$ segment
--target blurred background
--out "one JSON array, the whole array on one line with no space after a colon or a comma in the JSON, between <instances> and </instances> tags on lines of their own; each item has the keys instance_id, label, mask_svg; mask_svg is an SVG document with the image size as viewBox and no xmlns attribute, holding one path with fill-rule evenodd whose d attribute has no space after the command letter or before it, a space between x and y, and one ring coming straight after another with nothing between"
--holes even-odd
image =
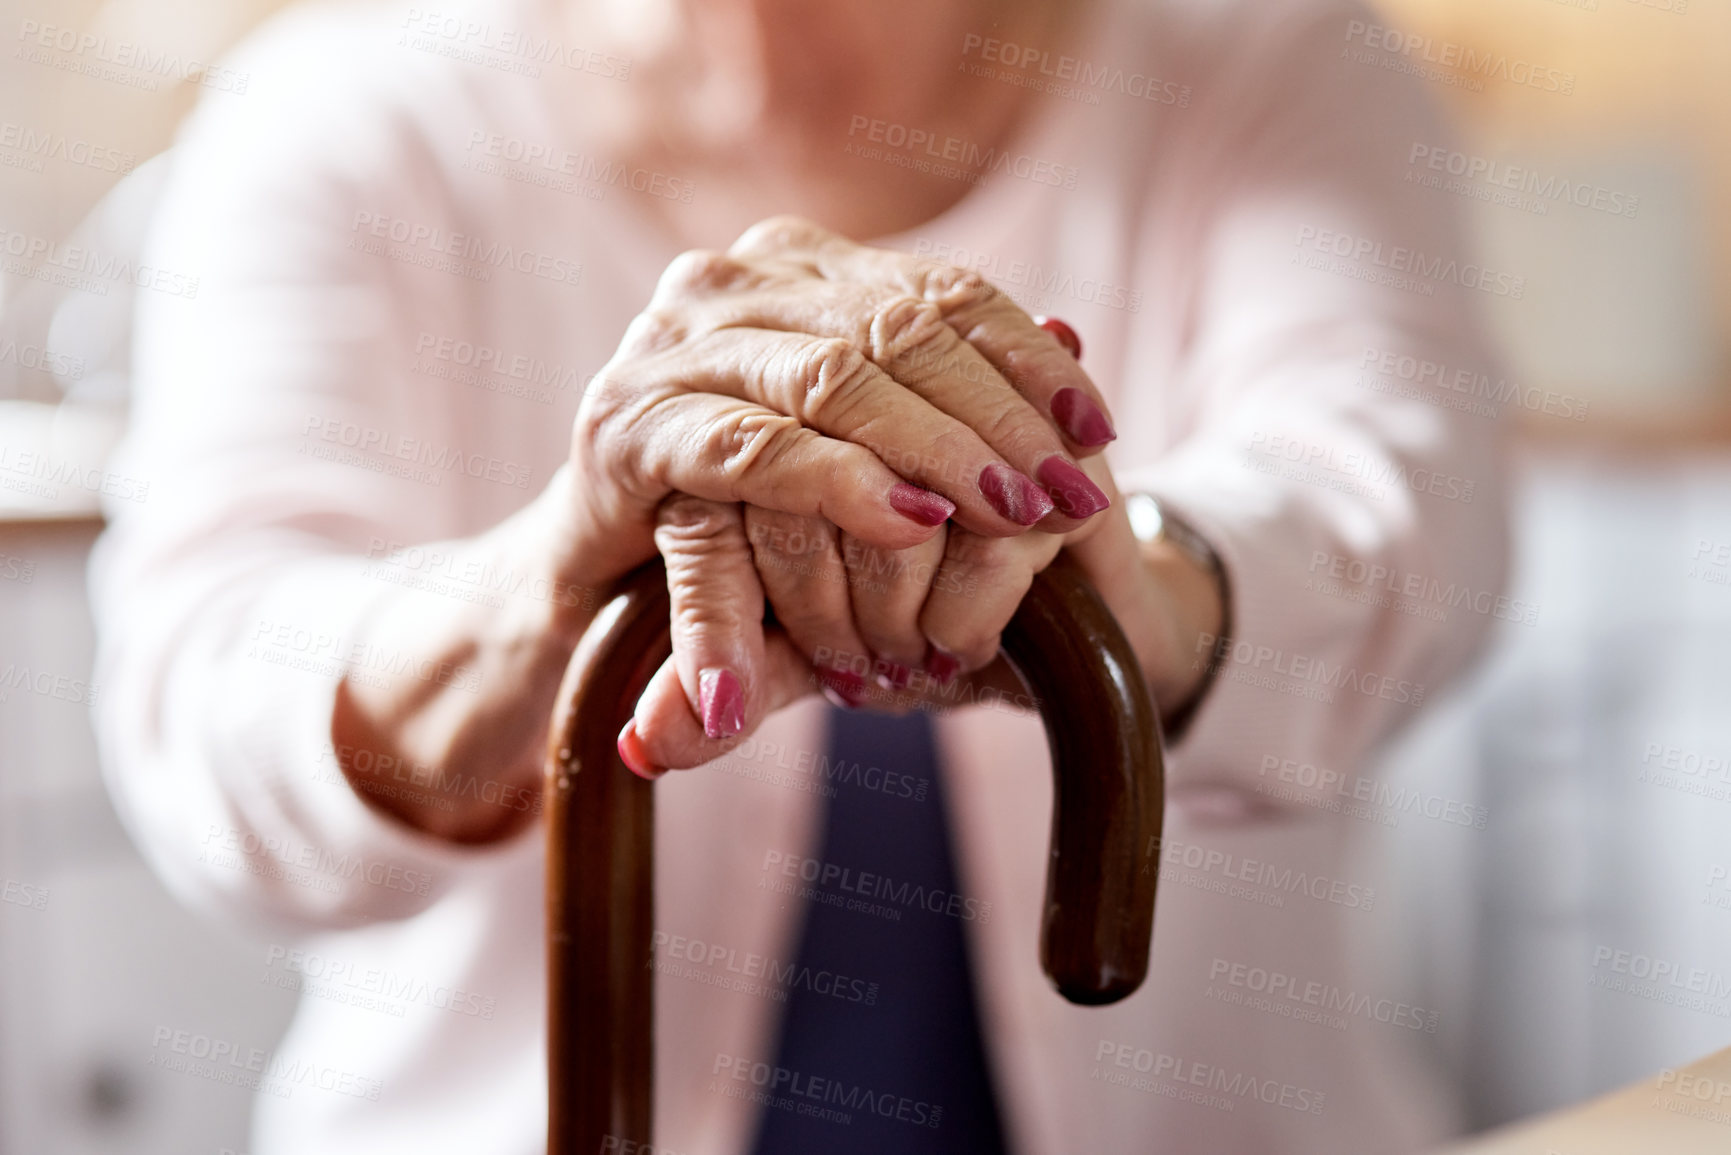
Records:
<instances>
[{"instance_id":1,"label":"blurred background","mask_svg":"<svg viewBox=\"0 0 1731 1155\"><path fill-rule=\"evenodd\" d=\"M1420 1039L1477 1128L1562 1105L1731 1044L1731 405L1731 5L1724 0L1379 0L1379 19L1402 31L1541 63L1576 77L1569 94L1464 76L1428 84L1459 125L1454 151L1414 156L1411 174L1462 203L1486 265L1526 277L1523 298L1484 297L1511 374L1485 416L1519 430L1515 596L1533 610L1505 623L1480 669L1401 737L1382 770L1393 787L1478 808L1482 830L1404 813L1396 825L1367 824L1362 871L1387 895L1366 941L1393 987L1437 1014L1437 1031ZM17 0L8 4L0 85L0 659L0 1153L216 1153L244 1148L248 1092L149 1070L149 1037L162 1023L265 1043L286 1025L295 996L272 983L264 943L184 913L147 872L108 808L89 730L91 635L83 585L105 455L125 423L132 287L124 277L54 284L34 257L46 245L84 245L114 260L135 260L174 127L196 101L236 95L139 68L99 78L29 54L22 31L31 20L210 63L283 3L276 0ZM1615 951L1703 975L1698 999L1664 1001L1608 983Z\"/></svg>"}]
</instances>

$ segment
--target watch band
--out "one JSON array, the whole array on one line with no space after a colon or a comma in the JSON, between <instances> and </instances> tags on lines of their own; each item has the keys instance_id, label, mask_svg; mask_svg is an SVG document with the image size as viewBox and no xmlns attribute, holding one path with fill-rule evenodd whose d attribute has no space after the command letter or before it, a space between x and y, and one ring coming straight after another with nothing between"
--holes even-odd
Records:
<instances>
[{"instance_id":1,"label":"watch band","mask_svg":"<svg viewBox=\"0 0 1731 1155\"><path fill-rule=\"evenodd\" d=\"M1126 495L1126 509L1133 534L1140 543L1149 544L1164 541L1175 547L1224 585L1224 570L1218 555L1204 537L1179 516L1165 507L1154 495L1142 491Z\"/></svg>"},{"instance_id":2,"label":"watch band","mask_svg":"<svg viewBox=\"0 0 1731 1155\"><path fill-rule=\"evenodd\" d=\"M1179 516L1163 506L1157 497L1144 491L1125 494L1125 504L1133 535L1142 545L1167 542L1212 577L1220 597L1222 609L1221 636L1231 636L1232 610L1230 584L1219 556L1205 538ZM1217 679L1220 664L1210 661L1198 687L1188 701L1169 717L1162 719L1162 727L1170 740L1181 738Z\"/></svg>"}]
</instances>

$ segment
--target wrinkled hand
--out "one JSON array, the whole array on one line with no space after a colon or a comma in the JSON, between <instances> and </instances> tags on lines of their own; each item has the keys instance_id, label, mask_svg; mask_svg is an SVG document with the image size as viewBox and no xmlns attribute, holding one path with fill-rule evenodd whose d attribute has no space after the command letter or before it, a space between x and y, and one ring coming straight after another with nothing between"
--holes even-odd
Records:
<instances>
[{"instance_id":1,"label":"wrinkled hand","mask_svg":"<svg viewBox=\"0 0 1731 1155\"><path fill-rule=\"evenodd\" d=\"M786 662L810 683L810 663L794 655L858 644L907 667L927 654L915 625L933 582L973 584L967 629L938 632L936 663L967 667L995 648L999 602L1013 605L1059 544L1109 505L1108 497L1078 464L1113 436L1097 391L1062 344L980 277L946 264L859 246L806 222L778 217L750 229L727 253L688 253L669 266L651 302L585 396L574 430L571 464L571 559L561 567L579 584L604 584L660 551L700 597L677 599L674 676L693 716L716 738L736 736L781 703L773 672ZM745 606L740 560L757 572L721 513L703 503L731 505L738 533L752 531L773 545L777 530L804 525L845 568L915 568L926 581L860 584L862 609L855 615L850 583L811 578L766 559L778 614L792 624L769 639L762 634L762 586L755 608ZM705 633L679 621L722 590L735 622L719 650L688 640ZM994 553L987 543L1014 541L1036 524L1024 561ZM863 633L842 634L847 620L866 625Z\"/></svg>"}]
</instances>

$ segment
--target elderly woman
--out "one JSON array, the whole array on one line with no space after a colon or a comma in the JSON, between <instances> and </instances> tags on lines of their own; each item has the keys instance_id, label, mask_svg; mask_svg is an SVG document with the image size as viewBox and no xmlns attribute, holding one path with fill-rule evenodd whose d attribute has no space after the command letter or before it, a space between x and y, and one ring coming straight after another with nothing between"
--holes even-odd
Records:
<instances>
[{"instance_id":1,"label":"elderly woman","mask_svg":"<svg viewBox=\"0 0 1731 1155\"><path fill-rule=\"evenodd\" d=\"M281 16L232 59L248 90L207 99L184 128L151 244L151 263L197 274L199 295L140 305L136 416L123 467L151 481L150 501L118 514L97 558L102 736L118 806L158 870L186 900L299 939L268 957L306 991L280 1056L346 1075L300 1087L264 1071L254 1153L537 1152L544 1146L539 760L557 680L610 583L660 552L675 600L676 649L618 740L623 760L659 785L657 1149L681 1154L762 1150L1325 1152L1410 1150L1449 1128L1448 1108L1407 1047L1434 1019L1354 973L1345 942L1376 896L1346 861L1367 756L1472 654L1483 617L1402 611L1407 586L1495 590L1501 578L1500 478L1492 425L1379 375L1402 363L1489 372L1470 301L1500 286L1461 258L1445 195L1401 179L1412 147L1441 137L1413 86L1363 44L1364 12L1328 1L1239 2L527 0L436 12L324 5ZM1062 548L1078 559L1131 638L1168 726L1170 796L1150 982L1115 1007L1071 1008L1047 989L1034 958L1050 797L1038 724L997 654L997 637L1032 579ZM901 872L945 902L847 904L833 879Z\"/></svg>"}]
</instances>

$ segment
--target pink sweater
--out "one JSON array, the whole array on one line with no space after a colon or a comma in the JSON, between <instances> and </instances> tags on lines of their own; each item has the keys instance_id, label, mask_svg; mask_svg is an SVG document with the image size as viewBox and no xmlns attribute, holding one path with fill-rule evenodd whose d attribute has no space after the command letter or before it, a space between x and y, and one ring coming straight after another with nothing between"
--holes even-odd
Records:
<instances>
[{"instance_id":1,"label":"pink sweater","mask_svg":"<svg viewBox=\"0 0 1731 1155\"><path fill-rule=\"evenodd\" d=\"M972 40L956 56L985 82L1059 85L996 174L926 227L879 243L977 266L1030 308L1071 322L1121 431L1110 455L1122 486L1158 492L1214 542L1230 573L1236 632L1202 712L1174 752L1152 972L1144 990L1110 1009L1069 1007L1045 986L1035 954L1050 790L1038 719L999 708L962 710L939 725L957 818L964 921L975 944L988 1045L1018 1151L1327 1154L1410 1150L1450 1127L1444 1097L1418 1073L1407 1048L1430 1014L1355 969L1345 944L1377 896L1347 861L1368 755L1471 657L1503 575L1502 478L1495 422L1448 405L1450 383L1495 368L1470 315L1475 295L1522 290L1463 256L1446 194L1406 180L1414 150L1444 139L1411 80L1364 58L1357 7L1311 0L1122 2L1101 11L1076 62L1030 60ZM623 64L569 51L527 67L511 32L535 27L532 11L494 7L471 39L438 21L345 6L291 12L255 37L231 63L252 76L245 96L212 95L184 127L149 261L201 277L195 300L145 293L138 316L135 423L117 469L151 480L148 503L118 503L95 564L102 741L116 803L155 867L188 902L267 929L267 964L308 986L258 1109L254 1155L541 1151L544 1113L540 834L481 851L444 847L381 818L341 780L328 739L334 680L397 664L348 640L375 600L418 584L429 597L498 598L514 576L454 571L421 545L478 534L529 501L562 462L583 383L606 359L673 252L646 201L703 196L680 176L600 168L558 110L617 79ZM772 1062L779 996L796 981L864 1000L885 975L790 976L800 860L813 854L815 788L837 772L920 805L924 790L874 769L820 766L810 702L777 716L733 758L662 782L659 792L658 1148L681 1155L733 1155L751 1134L754 1063ZM842 142L904 164L935 158L869 126ZM1436 621L1441 589L1472 591Z\"/></svg>"}]
</instances>

